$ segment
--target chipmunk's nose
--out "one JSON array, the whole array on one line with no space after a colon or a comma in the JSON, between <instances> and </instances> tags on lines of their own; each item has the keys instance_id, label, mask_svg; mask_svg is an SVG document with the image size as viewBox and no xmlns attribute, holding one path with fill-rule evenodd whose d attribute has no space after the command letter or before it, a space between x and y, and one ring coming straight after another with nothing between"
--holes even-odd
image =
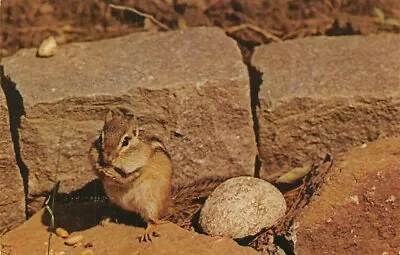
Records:
<instances>
[{"instance_id":1,"label":"chipmunk's nose","mask_svg":"<svg viewBox=\"0 0 400 255\"><path fill-rule=\"evenodd\" d=\"M110 165L112 165L113 158L111 154L105 153L103 156L103 160L105 164Z\"/></svg>"}]
</instances>

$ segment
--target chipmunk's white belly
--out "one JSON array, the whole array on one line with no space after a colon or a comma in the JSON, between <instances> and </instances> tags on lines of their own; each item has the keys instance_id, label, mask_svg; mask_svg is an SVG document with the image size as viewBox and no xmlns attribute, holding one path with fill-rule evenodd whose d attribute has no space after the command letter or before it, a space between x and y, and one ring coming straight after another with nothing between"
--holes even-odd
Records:
<instances>
[{"instance_id":1,"label":"chipmunk's white belly","mask_svg":"<svg viewBox=\"0 0 400 255\"><path fill-rule=\"evenodd\" d=\"M103 181L103 186L107 195L111 202L124 209L128 211L137 212L139 211L135 202L135 197L134 190L128 185L124 185L116 184L115 182L111 181Z\"/></svg>"}]
</instances>

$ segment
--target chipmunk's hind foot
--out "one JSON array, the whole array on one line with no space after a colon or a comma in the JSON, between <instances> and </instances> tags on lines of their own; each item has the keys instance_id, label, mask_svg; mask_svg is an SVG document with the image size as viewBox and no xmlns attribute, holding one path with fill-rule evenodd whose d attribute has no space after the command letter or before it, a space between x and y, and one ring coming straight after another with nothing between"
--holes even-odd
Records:
<instances>
[{"instance_id":1,"label":"chipmunk's hind foot","mask_svg":"<svg viewBox=\"0 0 400 255\"><path fill-rule=\"evenodd\" d=\"M137 238L139 241L140 242L152 242L152 237L159 237L160 235L160 233L156 231L156 225L154 224L148 223L148 225L145 231L145 233L137 237Z\"/></svg>"}]
</instances>

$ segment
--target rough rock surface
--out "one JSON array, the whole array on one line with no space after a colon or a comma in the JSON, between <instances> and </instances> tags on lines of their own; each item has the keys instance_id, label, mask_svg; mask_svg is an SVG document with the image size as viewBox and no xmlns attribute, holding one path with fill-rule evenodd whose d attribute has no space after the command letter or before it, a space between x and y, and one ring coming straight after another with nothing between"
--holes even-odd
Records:
<instances>
[{"instance_id":1,"label":"rough rock surface","mask_svg":"<svg viewBox=\"0 0 400 255\"><path fill-rule=\"evenodd\" d=\"M285 214L286 204L284 197L278 189L271 184L263 180L252 177L236 177L228 180L218 186L205 202L200 214L200 224L203 230L212 236L222 236L234 238L241 238L256 234L264 228L268 228L277 222L277 220Z\"/></svg>"},{"instance_id":2,"label":"rough rock surface","mask_svg":"<svg viewBox=\"0 0 400 255\"><path fill-rule=\"evenodd\" d=\"M115 106L131 106L138 116L142 135L156 135L164 141L172 156L174 166L173 183L178 184L209 176L253 175L256 149L251 112L248 74L239 50L234 41L226 36L222 29L215 28L198 28L189 30L160 33L142 33L90 43L75 43L59 47L56 55L50 58L36 58L34 49L22 50L11 57L3 60L5 71L17 85L17 89L22 96L26 115L21 118L21 126L19 130L23 160L29 169L29 198L46 195L57 180L62 180L60 192L68 192L82 187L95 177L88 168L87 151L92 141L98 136L108 109Z\"/></svg>"},{"instance_id":3,"label":"rough rock surface","mask_svg":"<svg viewBox=\"0 0 400 255\"><path fill-rule=\"evenodd\" d=\"M231 239L218 237L210 237L185 230L171 223L162 225L157 229L161 236L154 238L153 242L145 242L139 243L136 237L143 233L144 229L127 225L110 223L107 227L97 226L77 232L71 233L71 236L78 235L82 235L84 239L81 246L77 247L68 246L64 244L64 240L60 237L53 235L51 241L51 249L55 252L66 252L63 254L80 254L81 251L85 250L84 246L89 244L91 250L96 254L138 254L143 255L158 254L162 255L173 254L179 255L196 254L210 254L255 255L259 253L251 248L240 246ZM0 243L4 245L4 252L11 255L24 254L46 254L49 234L47 230L47 226L43 224L43 209L22 225L8 233L0 239ZM25 240L22 246L20 240Z\"/></svg>"},{"instance_id":4,"label":"rough rock surface","mask_svg":"<svg viewBox=\"0 0 400 255\"><path fill-rule=\"evenodd\" d=\"M309 205L296 220L297 230L296 254L397 254L400 250L400 191L399 187L400 179L400 138L392 138L385 140L380 140L352 149L341 158L328 176L328 179L319 193Z\"/></svg>"},{"instance_id":5,"label":"rough rock surface","mask_svg":"<svg viewBox=\"0 0 400 255\"><path fill-rule=\"evenodd\" d=\"M313 37L270 44L257 47L252 58L252 65L262 73L262 82L259 93L260 108L256 111L259 122L260 136L259 150L263 165L261 176L270 180L294 167L303 166L322 159L328 151L334 155L346 151L349 147L382 138L400 134L399 98L400 94L400 49L400 35L379 35L343 37Z\"/></svg>"},{"instance_id":6,"label":"rough rock surface","mask_svg":"<svg viewBox=\"0 0 400 255\"><path fill-rule=\"evenodd\" d=\"M0 235L5 231L13 228L22 223L25 219L25 199L23 183L18 167L17 167L10 130L9 116L6 98L4 93L0 90L0 170ZM5 82L5 77L2 78L2 83Z\"/></svg>"}]
</instances>

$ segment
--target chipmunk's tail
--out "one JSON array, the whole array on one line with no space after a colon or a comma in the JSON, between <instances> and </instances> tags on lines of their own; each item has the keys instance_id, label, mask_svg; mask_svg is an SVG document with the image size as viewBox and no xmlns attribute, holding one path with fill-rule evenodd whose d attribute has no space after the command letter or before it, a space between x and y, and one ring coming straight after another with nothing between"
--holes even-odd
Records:
<instances>
[{"instance_id":1,"label":"chipmunk's tail","mask_svg":"<svg viewBox=\"0 0 400 255\"><path fill-rule=\"evenodd\" d=\"M195 181L195 182L180 186L178 186L172 189L172 199L175 204L185 203L189 200L191 201L195 200L204 199L208 197L215 189L218 186L223 182L229 178L227 177L210 177Z\"/></svg>"},{"instance_id":2,"label":"chipmunk's tail","mask_svg":"<svg viewBox=\"0 0 400 255\"><path fill-rule=\"evenodd\" d=\"M230 177L209 177L193 182L189 184L178 186L172 189L172 206L168 210L164 219L174 222L182 227L186 227L190 225L189 221L190 222L195 214L198 212L205 201L217 187L219 185Z\"/></svg>"}]
</instances>

